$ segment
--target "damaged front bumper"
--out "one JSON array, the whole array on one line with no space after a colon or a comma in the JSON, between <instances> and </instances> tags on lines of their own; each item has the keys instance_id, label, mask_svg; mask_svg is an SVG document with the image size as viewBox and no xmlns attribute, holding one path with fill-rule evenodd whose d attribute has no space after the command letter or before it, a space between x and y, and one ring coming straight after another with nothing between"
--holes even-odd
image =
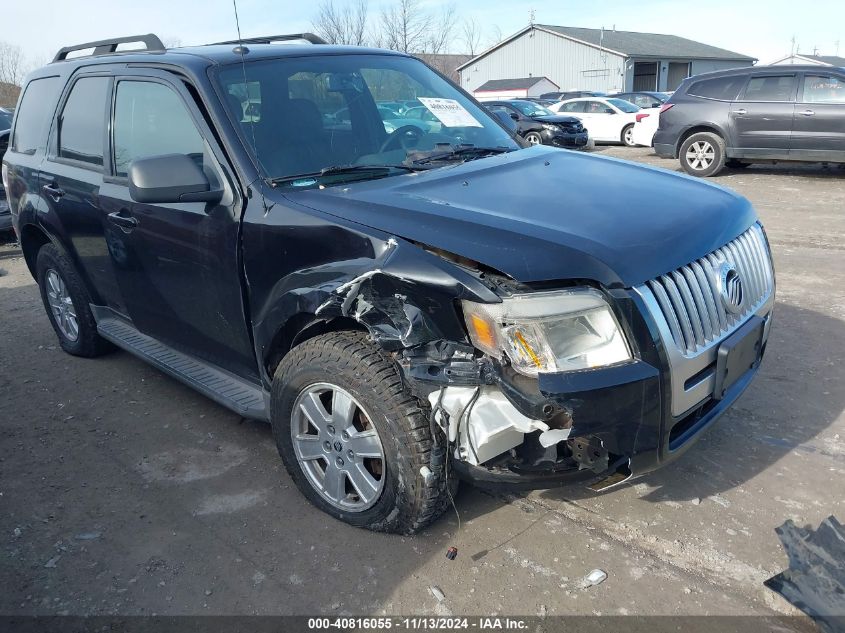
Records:
<instances>
[{"instance_id":1,"label":"damaged front bumper","mask_svg":"<svg viewBox=\"0 0 845 633\"><path fill-rule=\"evenodd\" d=\"M635 293L617 300L626 316L629 337L639 343L637 360L604 368L553 374L540 374L536 380L521 376L494 362L485 361L473 372L467 358L457 364L454 373L445 362L435 373L444 378L439 386L430 385L426 396L432 408L434 421L449 439L454 470L463 478L481 485L525 489L551 488L579 481L596 480L589 486L598 491L652 471L678 458L740 397L758 371L769 330L773 297L763 303L755 314L712 349L710 371L718 371L718 350L741 339L758 336L751 365L718 393L713 392L676 416L673 412L673 384L671 351L650 318L643 298Z\"/></svg>"}]
</instances>

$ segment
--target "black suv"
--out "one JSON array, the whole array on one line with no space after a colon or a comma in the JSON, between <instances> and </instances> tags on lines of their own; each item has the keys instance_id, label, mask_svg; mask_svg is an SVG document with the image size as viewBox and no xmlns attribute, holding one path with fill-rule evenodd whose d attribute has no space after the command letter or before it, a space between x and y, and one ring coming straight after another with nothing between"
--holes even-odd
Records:
<instances>
[{"instance_id":1,"label":"black suv","mask_svg":"<svg viewBox=\"0 0 845 633\"><path fill-rule=\"evenodd\" d=\"M713 176L725 167L740 168L756 162L797 161L845 163L845 68L789 65L744 68L705 74L686 79L668 101L662 106L658 129L653 142L656 153L663 157L679 158L682 167L693 176Z\"/></svg>"},{"instance_id":2,"label":"black suv","mask_svg":"<svg viewBox=\"0 0 845 633\"><path fill-rule=\"evenodd\" d=\"M3 167L16 232L60 344L70 354L92 358L118 345L245 417L269 421L286 468L304 495L327 513L357 526L410 534L443 512L458 478L540 489L591 476L598 490L652 470L678 457L739 397L757 371L771 323L775 284L766 237L749 202L721 188L640 165L541 146L524 149L470 96L419 60L398 52L326 45L268 45L282 36L169 51L152 35L63 48L52 63L27 77ZM433 113L432 126L402 125L387 133L378 102L415 102ZM332 115L345 107L350 117L340 125ZM94 54L68 59L68 52L88 48ZM144 50L115 52L140 40Z\"/></svg>"}]
</instances>

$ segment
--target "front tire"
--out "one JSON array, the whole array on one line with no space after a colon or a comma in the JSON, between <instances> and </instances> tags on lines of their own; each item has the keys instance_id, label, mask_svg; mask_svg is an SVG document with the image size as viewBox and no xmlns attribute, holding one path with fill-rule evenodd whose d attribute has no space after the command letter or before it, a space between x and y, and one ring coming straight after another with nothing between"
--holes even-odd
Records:
<instances>
[{"instance_id":1,"label":"front tire","mask_svg":"<svg viewBox=\"0 0 845 633\"><path fill-rule=\"evenodd\" d=\"M542 144L542 138L539 133L535 132L529 132L525 137L526 142L532 145L537 145Z\"/></svg>"},{"instance_id":2,"label":"front tire","mask_svg":"<svg viewBox=\"0 0 845 633\"><path fill-rule=\"evenodd\" d=\"M448 499L445 446L432 440L428 411L405 387L396 364L361 332L335 332L313 338L296 347L285 356L275 372L272 389L271 420L277 447L288 472L299 489L315 506L334 517L355 526L383 532L411 534L430 524L447 508ZM432 474L424 478L420 470L426 466Z\"/></svg>"},{"instance_id":3,"label":"front tire","mask_svg":"<svg viewBox=\"0 0 845 633\"><path fill-rule=\"evenodd\" d=\"M68 257L53 244L47 244L39 250L36 262L36 273L42 299L50 321L64 351L72 355L84 357L96 357L112 349L111 345L98 334L95 320L90 308L90 299L80 277Z\"/></svg>"},{"instance_id":4,"label":"front tire","mask_svg":"<svg viewBox=\"0 0 845 633\"><path fill-rule=\"evenodd\" d=\"M682 167L690 175L705 177L713 176L721 171L725 164L725 144L723 139L716 134L708 132L701 132L690 135L682 144L679 153L679 159Z\"/></svg>"},{"instance_id":5,"label":"front tire","mask_svg":"<svg viewBox=\"0 0 845 633\"><path fill-rule=\"evenodd\" d=\"M633 131L634 125L630 124L623 128L621 135L621 141L625 146L632 147L637 146L633 139Z\"/></svg>"}]
</instances>

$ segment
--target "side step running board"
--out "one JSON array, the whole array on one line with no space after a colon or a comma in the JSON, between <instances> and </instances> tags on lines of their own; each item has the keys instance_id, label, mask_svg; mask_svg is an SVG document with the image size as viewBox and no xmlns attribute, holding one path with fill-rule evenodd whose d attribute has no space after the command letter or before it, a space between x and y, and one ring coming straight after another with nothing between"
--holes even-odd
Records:
<instances>
[{"instance_id":1,"label":"side step running board","mask_svg":"<svg viewBox=\"0 0 845 633\"><path fill-rule=\"evenodd\" d=\"M131 325L122 320L109 315L107 309L96 308L97 330L102 337L200 392L211 399L244 417L269 421L269 411L264 395L264 391L258 386L210 365L205 362L178 351L140 332Z\"/></svg>"}]
</instances>

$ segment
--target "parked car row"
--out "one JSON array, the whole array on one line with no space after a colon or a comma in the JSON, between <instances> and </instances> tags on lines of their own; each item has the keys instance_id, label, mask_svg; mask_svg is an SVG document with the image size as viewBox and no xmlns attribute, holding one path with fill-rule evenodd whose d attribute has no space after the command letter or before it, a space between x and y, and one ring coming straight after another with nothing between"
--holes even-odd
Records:
<instances>
[{"instance_id":1,"label":"parked car row","mask_svg":"<svg viewBox=\"0 0 845 633\"><path fill-rule=\"evenodd\" d=\"M1 163L9 143L10 130L12 123L13 115L12 111L4 108L0 108L0 161ZM0 182L0 232L6 232L12 228L12 220L5 190L1 179Z\"/></svg>"}]
</instances>

